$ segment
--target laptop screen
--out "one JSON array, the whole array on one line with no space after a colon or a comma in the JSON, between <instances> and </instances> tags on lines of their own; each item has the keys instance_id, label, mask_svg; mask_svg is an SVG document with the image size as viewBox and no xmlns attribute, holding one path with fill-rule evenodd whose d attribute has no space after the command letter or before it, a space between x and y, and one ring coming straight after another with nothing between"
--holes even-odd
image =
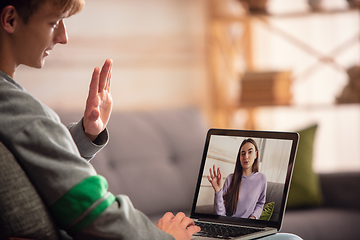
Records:
<instances>
[{"instance_id":1,"label":"laptop screen","mask_svg":"<svg viewBox=\"0 0 360 240\"><path fill-rule=\"evenodd\" d=\"M298 133L254 131L210 129L207 136L192 211L192 216L243 222L248 221L263 223L272 226L280 227L283 215L295 157L298 140Z\"/></svg>"}]
</instances>

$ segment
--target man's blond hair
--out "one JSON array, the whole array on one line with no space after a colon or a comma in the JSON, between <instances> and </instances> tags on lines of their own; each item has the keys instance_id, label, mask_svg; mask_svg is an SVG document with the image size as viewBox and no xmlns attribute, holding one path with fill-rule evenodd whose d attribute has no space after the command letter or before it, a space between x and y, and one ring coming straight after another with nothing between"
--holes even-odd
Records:
<instances>
[{"instance_id":1,"label":"man's blond hair","mask_svg":"<svg viewBox=\"0 0 360 240\"><path fill-rule=\"evenodd\" d=\"M26 24L33 15L42 5L46 3L50 3L52 4L62 12L65 13L65 12L69 12L69 13L68 17L80 11L85 3L85 0L0 0L0 11L2 11L6 6L10 5L14 6L16 10Z\"/></svg>"}]
</instances>

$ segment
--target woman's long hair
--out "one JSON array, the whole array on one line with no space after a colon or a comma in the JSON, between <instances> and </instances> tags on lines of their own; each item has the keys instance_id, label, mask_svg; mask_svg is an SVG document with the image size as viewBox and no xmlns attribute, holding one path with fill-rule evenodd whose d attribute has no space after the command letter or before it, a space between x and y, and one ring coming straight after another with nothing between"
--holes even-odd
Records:
<instances>
[{"instance_id":1,"label":"woman's long hair","mask_svg":"<svg viewBox=\"0 0 360 240\"><path fill-rule=\"evenodd\" d=\"M227 216L231 216L235 214L236 211L239 198L240 188L243 172L243 168L242 168L240 159L241 153L241 149L246 143L250 143L253 144L257 153L257 157L254 161L252 168L252 172L258 172L259 167L259 163L258 161L259 155L258 148L256 143L253 139L249 138L244 140L240 146L238 153L233 176L229 187L227 191L223 196L224 202L225 202L226 214Z\"/></svg>"}]
</instances>

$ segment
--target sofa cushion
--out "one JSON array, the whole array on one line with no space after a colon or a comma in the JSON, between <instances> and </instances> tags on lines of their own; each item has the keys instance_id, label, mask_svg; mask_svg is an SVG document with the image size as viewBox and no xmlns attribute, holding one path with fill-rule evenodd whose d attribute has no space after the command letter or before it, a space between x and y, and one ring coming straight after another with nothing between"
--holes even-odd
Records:
<instances>
[{"instance_id":1,"label":"sofa cushion","mask_svg":"<svg viewBox=\"0 0 360 240\"><path fill-rule=\"evenodd\" d=\"M271 203L266 203L264 206L262 213L259 219L260 220L269 221L271 217L274 210L275 202L269 202Z\"/></svg>"},{"instance_id":2,"label":"sofa cushion","mask_svg":"<svg viewBox=\"0 0 360 240\"><path fill-rule=\"evenodd\" d=\"M287 204L287 208L306 207L312 207L320 205L322 202L322 195L319 180L317 174L313 172L312 162L313 156L313 146L315 134L318 125L315 125L299 131L300 137L293 173L292 177Z\"/></svg>"},{"instance_id":3,"label":"sofa cushion","mask_svg":"<svg viewBox=\"0 0 360 240\"><path fill-rule=\"evenodd\" d=\"M293 233L299 236L303 239L310 240L327 240L350 239L359 239L359 233L360 211L352 209L340 209L318 208L310 208L308 209L296 209L287 211L285 215L281 232Z\"/></svg>"},{"instance_id":4,"label":"sofa cushion","mask_svg":"<svg viewBox=\"0 0 360 240\"><path fill-rule=\"evenodd\" d=\"M347 172L329 173L325 173L319 174L320 183L324 199L324 207L334 208L351 209L357 209L360 213L360 206L359 202L360 196L360 189L359 185L360 181L360 171L354 172Z\"/></svg>"},{"instance_id":5,"label":"sofa cushion","mask_svg":"<svg viewBox=\"0 0 360 240\"><path fill-rule=\"evenodd\" d=\"M55 240L59 239L58 231L40 197L23 170L22 169L13 156L0 141L0 186L0 239L6 239L11 236L14 237L18 237L31 238L41 240Z\"/></svg>"},{"instance_id":6,"label":"sofa cushion","mask_svg":"<svg viewBox=\"0 0 360 240\"><path fill-rule=\"evenodd\" d=\"M266 199L266 203L275 202L273 212L270 220L273 221L278 221L279 219L281 209L282 197L283 197L284 185L285 184L281 183L268 182L267 184Z\"/></svg>"}]
</instances>

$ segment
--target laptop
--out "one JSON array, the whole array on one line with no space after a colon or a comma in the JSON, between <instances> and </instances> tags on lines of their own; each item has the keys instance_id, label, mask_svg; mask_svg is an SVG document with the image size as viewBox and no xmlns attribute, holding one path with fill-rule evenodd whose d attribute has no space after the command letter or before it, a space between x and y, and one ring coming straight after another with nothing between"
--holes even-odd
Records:
<instances>
[{"instance_id":1,"label":"laptop","mask_svg":"<svg viewBox=\"0 0 360 240\"><path fill-rule=\"evenodd\" d=\"M192 236L191 240L222 239L254 239L274 234L280 231L284 215L299 137L298 133L290 132L252 131L244 130L210 129L207 134L204 150L192 206L190 217L202 230ZM257 171L253 167L249 176L241 175L235 179L242 179L238 194L238 205L231 207L225 204L224 195L229 188L231 181L235 174L236 161L240 161L241 154L245 156L246 146L253 148L257 144L257 161ZM215 189L209 180L211 173L215 178L214 165L216 174L220 171L222 182L221 191L215 195ZM240 147L244 140L252 143L241 147L244 151L240 151Z\"/></svg>"}]
</instances>

